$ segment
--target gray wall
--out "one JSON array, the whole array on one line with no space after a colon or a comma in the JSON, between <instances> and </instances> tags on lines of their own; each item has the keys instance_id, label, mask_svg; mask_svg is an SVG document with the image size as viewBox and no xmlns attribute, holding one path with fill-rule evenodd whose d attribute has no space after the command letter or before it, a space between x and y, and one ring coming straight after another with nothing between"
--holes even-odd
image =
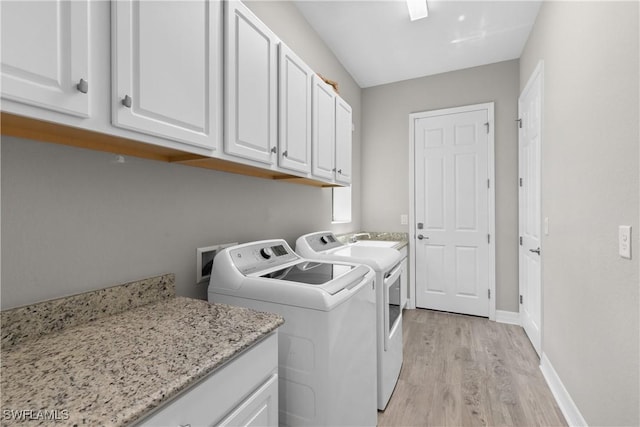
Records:
<instances>
[{"instance_id":1,"label":"gray wall","mask_svg":"<svg viewBox=\"0 0 640 427\"><path fill-rule=\"evenodd\" d=\"M640 425L639 284L639 140L639 11L637 2L544 2L521 58L520 84L522 89L540 59L544 61L544 104L542 154L542 216L550 218L549 234L542 240L543 280L543 350L589 425ZM618 225L632 225L632 260L619 258L617 249Z\"/></svg>"},{"instance_id":2,"label":"gray wall","mask_svg":"<svg viewBox=\"0 0 640 427\"><path fill-rule=\"evenodd\" d=\"M364 89L362 97L363 120L362 178L366 185L362 193L362 225L364 229L374 231L399 231L408 232L408 227L400 224L400 214L409 214L409 113L490 102L495 102L496 234L496 286L498 310L518 311L518 282L517 235L518 231L517 144L517 100L519 92L519 67L518 60L504 62Z\"/></svg>"},{"instance_id":3,"label":"gray wall","mask_svg":"<svg viewBox=\"0 0 640 427\"><path fill-rule=\"evenodd\" d=\"M68 147L3 137L1 145L2 270L1 305L4 309L109 286L167 272L176 273L177 294L206 298L206 285L195 286L195 251L197 247L219 243L283 237L291 243L301 234L321 229L347 232L360 228L360 89L290 2L261 2L248 4L290 47L315 70L339 82L342 96L352 105L356 130L354 134L354 192L353 223L344 225L331 225L331 190L276 182L207 170L131 158L124 164L115 164L113 155Z\"/></svg>"}]
</instances>

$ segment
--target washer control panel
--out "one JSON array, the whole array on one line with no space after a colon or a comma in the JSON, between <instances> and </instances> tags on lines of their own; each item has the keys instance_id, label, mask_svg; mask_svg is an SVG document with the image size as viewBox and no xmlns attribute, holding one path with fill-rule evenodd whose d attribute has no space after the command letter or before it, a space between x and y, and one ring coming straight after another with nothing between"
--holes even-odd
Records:
<instances>
[{"instance_id":1,"label":"washer control panel","mask_svg":"<svg viewBox=\"0 0 640 427\"><path fill-rule=\"evenodd\" d=\"M245 245L241 245L230 250L229 254L235 266L242 274L246 275L257 272L284 264L300 259L284 240L272 240L270 241L263 241Z\"/></svg>"}]
</instances>

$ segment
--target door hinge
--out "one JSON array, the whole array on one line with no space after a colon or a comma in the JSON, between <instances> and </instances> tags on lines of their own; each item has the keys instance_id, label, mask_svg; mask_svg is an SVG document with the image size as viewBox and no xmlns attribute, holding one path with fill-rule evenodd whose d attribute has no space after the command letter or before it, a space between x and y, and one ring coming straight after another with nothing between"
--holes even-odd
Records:
<instances>
[{"instance_id":1,"label":"door hinge","mask_svg":"<svg viewBox=\"0 0 640 427\"><path fill-rule=\"evenodd\" d=\"M519 297L520 304L523 304L523 297L521 294Z\"/></svg>"},{"instance_id":2,"label":"door hinge","mask_svg":"<svg viewBox=\"0 0 640 427\"><path fill-rule=\"evenodd\" d=\"M484 125L486 126L486 132L488 135L490 127L490 123L488 122L487 121Z\"/></svg>"},{"instance_id":3,"label":"door hinge","mask_svg":"<svg viewBox=\"0 0 640 427\"><path fill-rule=\"evenodd\" d=\"M523 244L523 238L521 235L519 238L519 243L521 247Z\"/></svg>"},{"instance_id":4,"label":"door hinge","mask_svg":"<svg viewBox=\"0 0 640 427\"><path fill-rule=\"evenodd\" d=\"M488 298L491 299L491 291L492 290L488 289Z\"/></svg>"},{"instance_id":5,"label":"door hinge","mask_svg":"<svg viewBox=\"0 0 640 427\"><path fill-rule=\"evenodd\" d=\"M518 127L521 128L522 128L522 119L520 118L515 120L517 123L518 121Z\"/></svg>"},{"instance_id":6,"label":"door hinge","mask_svg":"<svg viewBox=\"0 0 640 427\"><path fill-rule=\"evenodd\" d=\"M490 235L489 233L487 236L488 243L490 244L491 240Z\"/></svg>"},{"instance_id":7,"label":"door hinge","mask_svg":"<svg viewBox=\"0 0 640 427\"><path fill-rule=\"evenodd\" d=\"M522 187L523 185L523 178L519 178L519 186Z\"/></svg>"},{"instance_id":8,"label":"door hinge","mask_svg":"<svg viewBox=\"0 0 640 427\"><path fill-rule=\"evenodd\" d=\"M490 188L490 179L487 179L487 188Z\"/></svg>"}]
</instances>

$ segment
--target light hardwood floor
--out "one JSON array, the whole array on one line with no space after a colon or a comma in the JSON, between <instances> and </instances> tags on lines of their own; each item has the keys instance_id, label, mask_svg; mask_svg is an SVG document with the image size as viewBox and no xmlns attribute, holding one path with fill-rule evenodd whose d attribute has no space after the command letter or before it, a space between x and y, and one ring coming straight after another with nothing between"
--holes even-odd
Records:
<instances>
[{"instance_id":1,"label":"light hardwood floor","mask_svg":"<svg viewBox=\"0 0 640 427\"><path fill-rule=\"evenodd\" d=\"M385 411L378 414L378 426L563 426L567 425L539 369L539 359L521 327L503 324L480 318L418 309L403 311L404 362L397 386Z\"/></svg>"}]
</instances>

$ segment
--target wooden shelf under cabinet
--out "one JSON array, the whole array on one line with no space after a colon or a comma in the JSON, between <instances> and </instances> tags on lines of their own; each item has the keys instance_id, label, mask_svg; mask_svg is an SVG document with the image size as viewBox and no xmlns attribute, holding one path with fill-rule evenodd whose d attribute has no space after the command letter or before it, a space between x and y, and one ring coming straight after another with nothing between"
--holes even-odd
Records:
<instances>
[{"instance_id":1,"label":"wooden shelf under cabinet","mask_svg":"<svg viewBox=\"0 0 640 427\"><path fill-rule=\"evenodd\" d=\"M339 185L327 183L284 173L233 162L227 160L197 155L178 150L145 143L129 139L59 124L41 121L4 112L0 112L0 132L4 135L69 146L166 162L261 178L319 187L338 187Z\"/></svg>"}]
</instances>

